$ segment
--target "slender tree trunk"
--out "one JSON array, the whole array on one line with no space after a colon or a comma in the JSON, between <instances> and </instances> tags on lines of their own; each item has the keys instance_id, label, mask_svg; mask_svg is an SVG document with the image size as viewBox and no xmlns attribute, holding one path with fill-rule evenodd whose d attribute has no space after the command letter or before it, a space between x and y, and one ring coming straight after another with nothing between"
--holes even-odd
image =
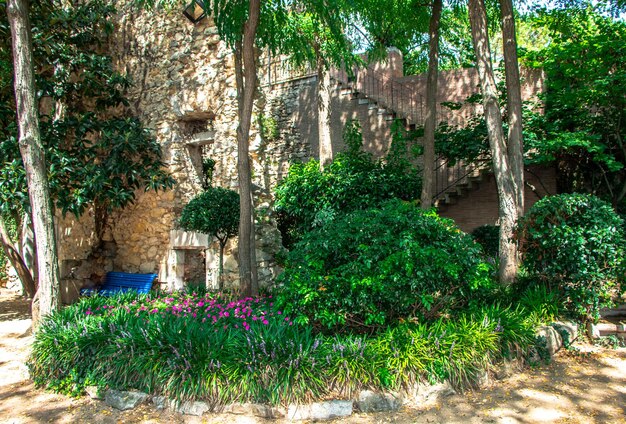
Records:
<instances>
[{"instance_id":1,"label":"slender tree trunk","mask_svg":"<svg viewBox=\"0 0 626 424\"><path fill-rule=\"evenodd\" d=\"M258 270L256 258L256 234L255 215L254 196L251 190L250 194L251 216L250 249L251 273L251 277L252 295L258 295Z\"/></svg>"},{"instance_id":2,"label":"slender tree trunk","mask_svg":"<svg viewBox=\"0 0 626 424\"><path fill-rule=\"evenodd\" d=\"M28 3L24 0L8 0L7 5L7 13L11 31L15 77L14 82L18 122L20 151L26 172L38 260L38 287L39 313L44 317L59 307L59 272L53 221L52 205L49 194L45 158L40 136L33 74L31 34L28 16ZM34 322L40 317L34 317Z\"/></svg>"},{"instance_id":3,"label":"slender tree trunk","mask_svg":"<svg viewBox=\"0 0 626 424\"><path fill-rule=\"evenodd\" d=\"M0 214L0 243L5 254L11 265L15 270L21 282L24 292L29 298L33 299L36 292L36 284L25 262L19 252L19 251L12 241L6 227L4 219Z\"/></svg>"},{"instance_id":4,"label":"slender tree trunk","mask_svg":"<svg viewBox=\"0 0 626 424\"><path fill-rule=\"evenodd\" d=\"M421 202L422 209L430 209L432 205L435 152L435 136L437 103L438 81L439 41L439 30L442 7L442 0L434 0L432 6L432 13L430 21L429 34L429 57L426 94L426 115L424 129L423 179L422 183Z\"/></svg>"},{"instance_id":5,"label":"slender tree trunk","mask_svg":"<svg viewBox=\"0 0 626 424\"><path fill-rule=\"evenodd\" d=\"M235 51L236 83L237 83L239 114L239 124L237 132L238 150L238 171L240 194L240 203L239 246L238 244L239 260L240 286L243 295L248 296L258 294L258 284L253 279L252 266L256 267L256 262L252 262L252 240L254 240L254 228L252 220L251 173L249 153L249 136L253 103L257 80L256 69L256 60L254 52L255 37L260 15L260 0L249 0L249 17L244 26L243 41L237 44Z\"/></svg>"},{"instance_id":6,"label":"slender tree trunk","mask_svg":"<svg viewBox=\"0 0 626 424\"><path fill-rule=\"evenodd\" d=\"M508 121L509 126L508 133L508 154L515 184L515 195L518 218L524 215L524 174L522 120L522 104L516 35L514 12L512 0L500 0L501 10L503 41L503 48L507 97Z\"/></svg>"},{"instance_id":7,"label":"slender tree trunk","mask_svg":"<svg viewBox=\"0 0 626 424\"><path fill-rule=\"evenodd\" d=\"M515 198L515 183L509 161L507 144L505 138L502 123L502 118L498 101L496 85L491 62L491 54L488 42L487 20L484 0L469 0L469 14L473 43L476 56L477 68L483 96L483 105L487 126L499 201L500 241L499 249L500 259L499 277L502 284L509 284L514 281L517 271L517 247L513 240L513 232L517 216L517 208Z\"/></svg>"},{"instance_id":8,"label":"slender tree trunk","mask_svg":"<svg viewBox=\"0 0 626 424\"><path fill-rule=\"evenodd\" d=\"M331 84L330 73L323 58L318 45L315 46L318 86L318 96L317 100L318 112L318 130L319 156L320 166L322 169L332 161L333 157L333 152L330 125L330 107L331 101L330 90Z\"/></svg>"},{"instance_id":9,"label":"slender tree trunk","mask_svg":"<svg viewBox=\"0 0 626 424\"><path fill-rule=\"evenodd\" d=\"M35 241L35 236L31 217L27 212L22 215L21 231L19 243L20 251L19 251L24 263L29 271L34 281L38 281L37 260Z\"/></svg>"},{"instance_id":10,"label":"slender tree trunk","mask_svg":"<svg viewBox=\"0 0 626 424\"><path fill-rule=\"evenodd\" d=\"M223 276L223 259L224 251L227 240L222 241L220 238L219 242L220 248L219 258L218 277L218 287L220 292L223 291L224 287Z\"/></svg>"}]
</instances>

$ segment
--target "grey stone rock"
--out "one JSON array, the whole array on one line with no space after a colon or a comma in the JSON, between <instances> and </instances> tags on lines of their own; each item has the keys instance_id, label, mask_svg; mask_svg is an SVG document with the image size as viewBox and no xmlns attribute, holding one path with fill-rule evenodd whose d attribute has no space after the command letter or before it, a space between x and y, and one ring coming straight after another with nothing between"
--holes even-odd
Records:
<instances>
[{"instance_id":1,"label":"grey stone rock","mask_svg":"<svg viewBox=\"0 0 626 424\"><path fill-rule=\"evenodd\" d=\"M597 325L591 323L587 323L587 329L586 327L588 337L594 340L600 338L600 333L599 329Z\"/></svg>"},{"instance_id":2,"label":"grey stone rock","mask_svg":"<svg viewBox=\"0 0 626 424\"><path fill-rule=\"evenodd\" d=\"M539 338L545 338L546 345L546 349L550 356L551 357L562 347L563 343L562 337L559 333L554 327L550 326L542 326L537 330L536 335Z\"/></svg>"},{"instance_id":3,"label":"grey stone rock","mask_svg":"<svg viewBox=\"0 0 626 424\"><path fill-rule=\"evenodd\" d=\"M134 408L148 399L149 395L145 393L133 391L128 391L108 390L105 395L105 403L108 405L120 410L126 410Z\"/></svg>"},{"instance_id":4,"label":"grey stone rock","mask_svg":"<svg viewBox=\"0 0 626 424\"><path fill-rule=\"evenodd\" d=\"M400 409L403 400L400 395L391 393L380 393L368 390L364 390L360 392L359 397L356 403L357 408L362 412L370 412L393 411Z\"/></svg>"},{"instance_id":5,"label":"grey stone rock","mask_svg":"<svg viewBox=\"0 0 626 424\"><path fill-rule=\"evenodd\" d=\"M163 396L154 396L152 399L152 403L153 403L156 409L161 410L166 409L168 404L167 398Z\"/></svg>"},{"instance_id":6,"label":"grey stone rock","mask_svg":"<svg viewBox=\"0 0 626 424\"><path fill-rule=\"evenodd\" d=\"M90 398L95 399L102 400L104 399L106 394L104 390L100 387L96 386L85 386L85 391Z\"/></svg>"},{"instance_id":7,"label":"grey stone rock","mask_svg":"<svg viewBox=\"0 0 626 424\"><path fill-rule=\"evenodd\" d=\"M233 403L235 404L226 405L221 412L239 415L254 416L267 419L273 419L285 417L285 412L283 409L262 404L248 403Z\"/></svg>"},{"instance_id":8,"label":"grey stone rock","mask_svg":"<svg viewBox=\"0 0 626 424\"><path fill-rule=\"evenodd\" d=\"M418 405L435 403L443 398L456 394L456 392L448 380L434 385L424 384L418 384L415 389L414 400Z\"/></svg>"},{"instance_id":9,"label":"grey stone rock","mask_svg":"<svg viewBox=\"0 0 626 424\"><path fill-rule=\"evenodd\" d=\"M572 322L555 322L550 325L566 340L563 340L564 344L568 345L574 341L578 336L578 325Z\"/></svg>"},{"instance_id":10,"label":"grey stone rock","mask_svg":"<svg viewBox=\"0 0 626 424\"><path fill-rule=\"evenodd\" d=\"M314 403L306 405L290 405L287 412L287 418L291 420L326 420L334 418L346 417L351 415L353 411L353 401L332 400L334 401L329 401Z\"/></svg>"},{"instance_id":11,"label":"grey stone rock","mask_svg":"<svg viewBox=\"0 0 626 424\"><path fill-rule=\"evenodd\" d=\"M182 414L188 415L201 416L206 412L208 412L210 409L209 405L205 402L199 401L194 401L192 402L188 401L181 404L176 409L176 411Z\"/></svg>"}]
</instances>

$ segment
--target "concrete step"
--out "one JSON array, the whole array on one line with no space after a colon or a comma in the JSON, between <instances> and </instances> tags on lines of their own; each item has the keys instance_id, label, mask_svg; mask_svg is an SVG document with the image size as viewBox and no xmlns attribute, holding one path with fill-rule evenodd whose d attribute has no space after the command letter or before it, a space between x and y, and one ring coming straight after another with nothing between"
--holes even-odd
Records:
<instances>
[{"instance_id":1,"label":"concrete step","mask_svg":"<svg viewBox=\"0 0 626 424\"><path fill-rule=\"evenodd\" d=\"M626 322L619 322L615 323L609 322L602 322L595 324L591 325L591 329L590 334L592 338L604 337L609 336L616 336L623 339L626 339Z\"/></svg>"}]
</instances>

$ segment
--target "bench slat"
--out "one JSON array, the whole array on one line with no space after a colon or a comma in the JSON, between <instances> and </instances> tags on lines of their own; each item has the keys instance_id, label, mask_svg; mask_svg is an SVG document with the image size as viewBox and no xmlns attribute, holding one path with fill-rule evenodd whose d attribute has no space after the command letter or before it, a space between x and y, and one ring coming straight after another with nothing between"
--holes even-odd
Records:
<instances>
[{"instance_id":1,"label":"bench slat","mask_svg":"<svg viewBox=\"0 0 626 424\"><path fill-rule=\"evenodd\" d=\"M125 292L134 291L140 294L148 294L152 287L153 283L157 277L157 274L138 274L118 272L107 272L104 283L97 293L104 296L111 296L118 293ZM93 294L94 290L92 289L81 290L81 294Z\"/></svg>"}]
</instances>

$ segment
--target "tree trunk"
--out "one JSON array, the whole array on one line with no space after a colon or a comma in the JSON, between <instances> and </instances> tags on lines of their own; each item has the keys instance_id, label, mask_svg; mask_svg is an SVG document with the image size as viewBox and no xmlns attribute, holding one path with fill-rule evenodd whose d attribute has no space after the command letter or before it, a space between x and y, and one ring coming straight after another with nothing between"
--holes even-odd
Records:
<instances>
[{"instance_id":1,"label":"tree trunk","mask_svg":"<svg viewBox=\"0 0 626 424\"><path fill-rule=\"evenodd\" d=\"M255 215L254 196L251 190L250 197L251 221L250 244L251 277L252 295L258 295L258 270L256 258L256 236Z\"/></svg>"},{"instance_id":2,"label":"tree trunk","mask_svg":"<svg viewBox=\"0 0 626 424\"><path fill-rule=\"evenodd\" d=\"M438 74L439 48L439 30L442 7L442 0L433 0L432 12L429 29L429 56L427 80L426 95L426 114L424 128L423 178L422 182L421 203L422 209L430 209L432 205L435 152L435 135L437 108Z\"/></svg>"},{"instance_id":3,"label":"tree trunk","mask_svg":"<svg viewBox=\"0 0 626 424\"><path fill-rule=\"evenodd\" d=\"M4 219L0 214L0 243L5 254L11 265L15 270L21 282L25 295L31 299L33 299L36 292L36 284L25 262L10 237L6 228Z\"/></svg>"},{"instance_id":4,"label":"tree trunk","mask_svg":"<svg viewBox=\"0 0 626 424\"><path fill-rule=\"evenodd\" d=\"M39 129L32 63L32 49L30 27L28 16L28 3L24 0L8 0L7 5L7 13L11 31L15 77L14 82L19 134L19 146L26 173L35 235L38 269L38 287L39 313L44 317L59 307L59 276L58 261L53 223L52 205L48 191L47 170Z\"/></svg>"},{"instance_id":5,"label":"tree trunk","mask_svg":"<svg viewBox=\"0 0 626 424\"><path fill-rule=\"evenodd\" d=\"M504 135L502 124L502 118L498 101L496 85L491 62L491 54L488 42L487 20L484 0L469 0L468 8L474 49L476 54L477 68L483 96L483 104L489 139L498 194L499 206L500 235L499 240L500 244L499 249L500 260L499 275L501 284L510 284L515 280L517 269L517 247L513 240L513 231L517 216L517 210L515 198L515 183L509 161L507 144Z\"/></svg>"},{"instance_id":6,"label":"tree trunk","mask_svg":"<svg viewBox=\"0 0 626 424\"><path fill-rule=\"evenodd\" d=\"M225 240L217 239L219 240L220 250L219 257L218 278L218 287L220 292L222 292L224 288L223 273L223 258L225 246L228 239L226 238Z\"/></svg>"},{"instance_id":7,"label":"tree trunk","mask_svg":"<svg viewBox=\"0 0 626 424\"><path fill-rule=\"evenodd\" d=\"M320 166L322 169L332 161L333 157L333 152L330 127L330 85L331 87L330 73L326 66L324 59L321 54L318 46L316 44L315 48L318 83L318 96L317 100L318 112L318 130L319 156Z\"/></svg>"},{"instance_id":8,"label":"tree trunk","mask_svg":"<svg viewBox=\"0 0 626 424\"><path fill-rule=\"evenodd\" d=\"M507 97L508 121L509 125L508 134L508 154L515 184L515 195L518 219L524 215L524 174L522 120L522 104L516 35L514 12L512 0L500 0L503 38L503 48Z\"/></svg>"},{"instance_id":9,"label":"tree trunk","mask_svg":"<svg viewBox=\"0 0 626 424\"><path fill-rule=\"evenodd\" d=\"M257 265L252 261L251 242L254 238L254 228L252 220L251 183L251 174L249 152L249 135L253 103L257 80L254 49L256 33L259 21L260 9L260 0L249 0L249 17L244 26L243 41L236 44L235 53L236 81L237 85L239 114L239 124L237 132L238 150L238 172L240 195L240 209L239 242L238 248L239 258L240 290L244 296L248 296L258 294L258 284L253 279L252 267Z\"/></svg>"},{"instance_id":10,"label":"tree trunk","mask_svg":"<svg viewBox=\"0 0 626 424\"><path fill-rule=\"evenodd\" d=\"M21 232L19 242L20 252L23 262L29 271L34 281L38 281L37 262L34 231L31 216L27 213L22 214Z\"/></svg>"}]
</instances>

